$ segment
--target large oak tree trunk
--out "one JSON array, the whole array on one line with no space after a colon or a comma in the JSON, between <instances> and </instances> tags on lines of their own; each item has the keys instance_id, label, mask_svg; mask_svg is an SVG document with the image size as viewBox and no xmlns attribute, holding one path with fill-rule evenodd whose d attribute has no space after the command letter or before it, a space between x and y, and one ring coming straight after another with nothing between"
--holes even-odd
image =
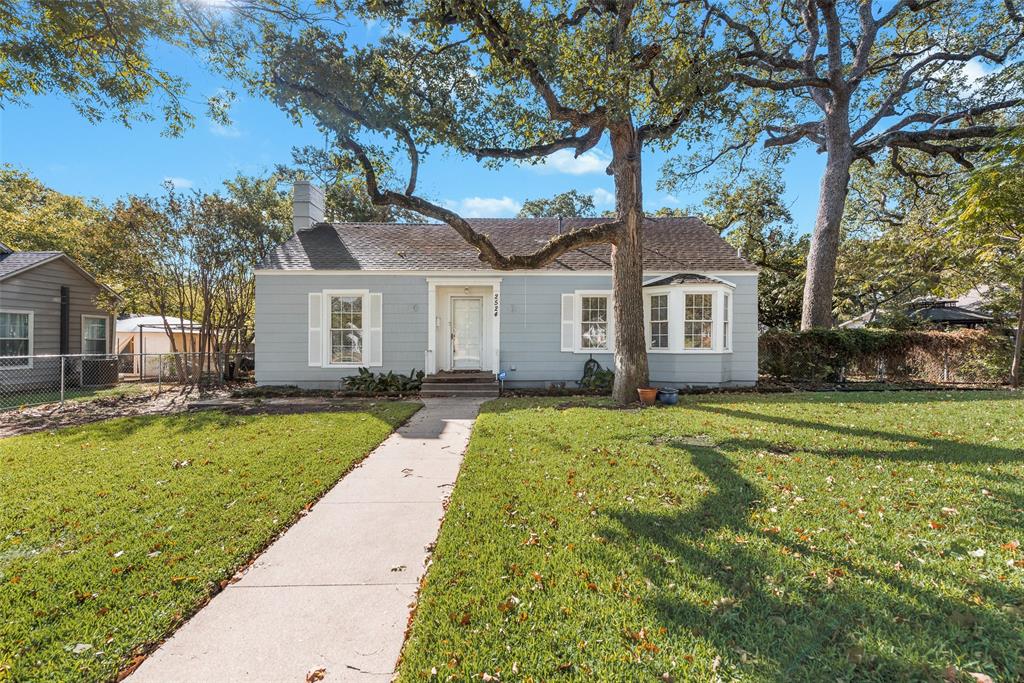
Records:
<instances>
[{"instance_id":1,"label":"large oak tree trunk","mask_svg":"<svg viewBox=\"0 0 1024 683\"><path fill-rule=\"evenodd\" d=\"M832 309L836 277L836 265L841 233L841 224L848 193L853 156L851 138L847 114L840 112L837 124L826 124L826 145L827 159L825 172L821 182L818 209L808 257L802 314L801 329L805 330L818 327L831 327L833 323Z\"/></svg>"},{"instance_id":2,"label":"large oak tree trunk","mask_svg":"<svg viewBox=\"0 0 1024 683\"><path fill-rule=\"evenodd\" d=\"M610 127L612 152L612 167L615 185L617 216L624 223L612 248L613 291L615 324L615 375L612 398L621 404L637 400L637 388L648 385L648 365L644 327L642 243L643 214L641 180L641 144L632 122Z\"/></svg>"},{"instance_id":3,"label":"large oak tree trunk","mask_svg":"<svg viewBox=\"0 0 1024 683\"><path fill-rule=\"evenodd\" d=\"M1013 358L1011 368L1011 385L1014 387L1020 387L1021 375L1022 354L1024 354L1024 279L1020 284L1020 298Z\"/></svg>"}]
</instances>

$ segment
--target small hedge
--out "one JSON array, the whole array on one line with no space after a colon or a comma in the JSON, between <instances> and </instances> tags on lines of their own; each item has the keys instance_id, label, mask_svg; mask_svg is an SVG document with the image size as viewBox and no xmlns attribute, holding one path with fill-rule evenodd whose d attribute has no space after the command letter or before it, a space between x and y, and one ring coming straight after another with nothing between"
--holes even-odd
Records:
<instances>
[{"instance_id":1,"label":"small hedge","mask_svg":"<svg viewBox=\"0 0 1024 683\"><path fill-rule=\"evenodd\" d=\"M817 382L842 382L850 380L888 381L892 382L915 381L934 383L1003 383L1008 377L1012 354L1012 339L1000 331L980 330L962 330L953 332L873 329L801 331L800 332L770 331L761 336L759 342L760 372L770 378Z\"/></svg>"}]
</instances>

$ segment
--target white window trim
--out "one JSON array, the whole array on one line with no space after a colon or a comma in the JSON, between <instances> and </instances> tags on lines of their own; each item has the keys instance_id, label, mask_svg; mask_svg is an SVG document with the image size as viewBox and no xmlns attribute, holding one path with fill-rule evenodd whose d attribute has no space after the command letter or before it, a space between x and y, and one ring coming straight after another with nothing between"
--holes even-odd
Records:
<instances>
[{"instance_id":1,"label":"white window trim","mask_svg":"<svg viewBox=\"0 0 1024 683\"><path fill-rule=\"evenodd\" d=\"M82 355L85 355L86 338L85 334L88 320L92 319L103 320L105 333L104 343L105 349L103 354L89 354L92 355L104 355L109 354L110 344L110 327L109 318L105 316L88 314L81 315L81 328L80 351Z\"/></svg>"},{"instance_id":2,"label":"white window trim","mask_svg":"<svg viewBox=\"0 0 1024 683\"><path fill-rule=\"evenodd\" d=\"M28 315L28 359L26 363L21 365L7 365L0 367L0 371L4 370L25 369L29 369L33 367L34 334L34 311L28 310L6 309L0 309L0 313Z\"/></svg>"},{"instance_id":3,"label":"white window trim","mask_svg":"<svg viewBox=\"0 0 1024 683\"><path fill-rule=\"evenodd\" d=\"M326 368L352 368L369 367L369 350L367 346L369 339L369 289L359 290L323 290L321 305L322 366ZM331 356L331 300L335 297L360 297L363 320L362 330L363 340L362 359L357 363L331 363Z\"/></svg>"},{"instance_id":4,"label":"white window trim","mask_svg":"<svg viewBox=\"0 0 1024 683\"><path fill-rule=\"evenodd\" d=\"M732 354L732 344L735 327L733 308L734 291L724 281L722 285L690 284L668 285L644 289L644 332L648 354L695 354ZM712 319L713 327L711 348L703 349L695 349L685 348L684 332L685 328L685 298L687 294L712 294ZM668 294L669 300L669 348L651 348L650 320L651 297ZM724 320L722 313L726 294L729 294L729 340L724 339Z\"/></svg>"},{"instance_id":5,"label":"white window trim","mask_svg":"<svg viewBox=\"0 0 1024 683\"><path fill-rule=\"evenodd\" d=\"M612 290L574 290L573 331L574 335L573 354L609 354L614 353L615 345L615 329L614 300ZM582 301L583 297L605 297L607 301L608 321L608 342L605 348L583 348L582 343Z\"/></svg>"}]
</instances>

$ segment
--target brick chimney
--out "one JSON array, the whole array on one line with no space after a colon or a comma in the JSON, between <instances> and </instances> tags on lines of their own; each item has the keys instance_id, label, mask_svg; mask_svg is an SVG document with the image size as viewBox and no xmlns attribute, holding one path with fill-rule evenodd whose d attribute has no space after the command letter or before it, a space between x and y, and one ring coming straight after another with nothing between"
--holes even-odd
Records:
<instances>
[{"instance_id":1,"label":"brick chimney","mask_svg":"<svg viewBox=\"0 0 1024 683\"><path fill-rule=\"evenodd\" d=\"M295 181L293 188L293 226L296 233L310 228L317 223L324 222L325 218L324 206L325 202L324 191L319 187L308 181Z\"/></svg>"}]
</instances>

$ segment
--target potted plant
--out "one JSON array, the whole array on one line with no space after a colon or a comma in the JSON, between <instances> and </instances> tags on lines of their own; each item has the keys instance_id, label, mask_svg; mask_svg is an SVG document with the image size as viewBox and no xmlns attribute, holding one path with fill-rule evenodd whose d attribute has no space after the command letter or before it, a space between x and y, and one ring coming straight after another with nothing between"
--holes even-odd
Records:
<instances>
[{"instance_id":1,"label":"potted plant","mask_svg":"<svg viewBox=\"0 0 1024 683\"><path fill-rule=\"evenodd\" d=\"M640 401L644 405L653 405L656 401L658 389L653 387L642 387L637 389Z\"/></svg>"},{"instance_id":2,"label":"potted plant","mask_svg":"<svg viewBox=\"0 0 1024 683\"><path fill-rule=\"evenodd\" d=\"M662 387L658 389L657 396L657 400L665 405L676 405L678 402L678 389L667 387Z\"/></svg>"}]
</instances>

